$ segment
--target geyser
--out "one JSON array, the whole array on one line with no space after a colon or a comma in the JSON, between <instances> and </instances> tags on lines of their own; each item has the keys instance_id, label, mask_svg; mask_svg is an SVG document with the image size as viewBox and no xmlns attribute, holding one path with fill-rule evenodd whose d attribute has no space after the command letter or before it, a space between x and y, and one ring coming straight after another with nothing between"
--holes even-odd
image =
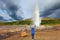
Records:
<instances>
[{"instance_id":1,"label":"geyser","mask_svg":"<svg viewBox=\"0 0 60 40\"><path fill-rule=\"evenodd\" d=\"M36 25L37 27L40 26L41 22L41 19L39 9L38 4L36 3L34 8L33 17L33 25Z\"/></svg>"}]
</instances>

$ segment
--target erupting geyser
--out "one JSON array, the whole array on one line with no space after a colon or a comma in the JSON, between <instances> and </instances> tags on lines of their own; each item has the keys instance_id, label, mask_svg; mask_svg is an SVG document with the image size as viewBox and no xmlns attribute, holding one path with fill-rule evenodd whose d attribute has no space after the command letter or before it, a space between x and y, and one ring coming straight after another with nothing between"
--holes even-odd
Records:
<instances>
[{"instance_id":1,"label":"erupting geyser","mask_svg":"<svg viewBox=\"0 0 60 40\"><path fill-rule=\"evenodd\" d=\"M38 5L37 2L34 8L33 19L33 25L36 25L38 27L41 23L41 21L40 14Z\"/></svg>"}]
</instances>

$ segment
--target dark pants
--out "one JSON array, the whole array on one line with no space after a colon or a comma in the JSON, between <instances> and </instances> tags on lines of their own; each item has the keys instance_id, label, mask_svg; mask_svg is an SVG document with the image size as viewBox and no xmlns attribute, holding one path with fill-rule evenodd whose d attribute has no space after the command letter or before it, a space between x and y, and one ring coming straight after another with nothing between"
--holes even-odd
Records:
<instances>
[{"instance_id":1,"label":"dark pants","mask_svg":"<svg viewBox=\"0 0 60 40\"><path fill-rule=\"evenodd\" d=\"M34 33L32 33L32 39L34 39Z\"/></svg>"}]
</instances>

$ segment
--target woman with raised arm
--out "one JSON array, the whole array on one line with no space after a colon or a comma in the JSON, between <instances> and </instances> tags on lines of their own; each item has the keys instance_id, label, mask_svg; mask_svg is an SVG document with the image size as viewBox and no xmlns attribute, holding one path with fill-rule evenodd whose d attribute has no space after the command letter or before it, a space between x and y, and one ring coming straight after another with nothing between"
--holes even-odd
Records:
<instances>
[{"instance_id":1,"label":"woman with raised arm","mask_svg":"<svg viewBox=\"0 0 60 40\"><path fill-rule=\"evenodd\" d=\"M35 31L36 25L32 26L30 26L31 30L32 40L34 40Z\"/></svg>"}]
</instances>

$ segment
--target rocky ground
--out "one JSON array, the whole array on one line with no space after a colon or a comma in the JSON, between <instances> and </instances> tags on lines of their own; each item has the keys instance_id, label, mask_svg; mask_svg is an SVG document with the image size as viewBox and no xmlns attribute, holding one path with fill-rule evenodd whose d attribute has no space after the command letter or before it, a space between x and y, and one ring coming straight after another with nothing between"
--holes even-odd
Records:
<instances>
[{"instance_id":1,"label":"rocky ground","mask_svg":"<svg viewBox=\"0 0 60 40\"><path fill-rule=\"evenodd\" d=\"M60 40L60 27L56 27L52 28L49 28L41 30L36 30L35 36L35 40ZM14 30L15 31L9 30L10 31L4 30L0 30L0 40L32 40L31 37L31 32L29 31L27 31L28 35L29 36L23 37L20 36L20 31L16 30L18 31ZM52 31L52 29L53 29L53 30Z\"/></svg>"},{"instance_id":2,"label":"rocky ground","mask_svg":"<svg viewBox=\"0 0 60 40\"><path fill-rule=\"evenodd\" d=\"M57 31L39 31L41 32L36 31L35 36L35 40L60 40L60 30L55 30ZM31 33L29 32L26 33L30 34L26 37L20 37L20 33L19 31L16 35L15 33L11 35L11 34L9 34L10 36L7 37L0 40L32 40L31 37Z\"/></svg>"}]
</instances>

